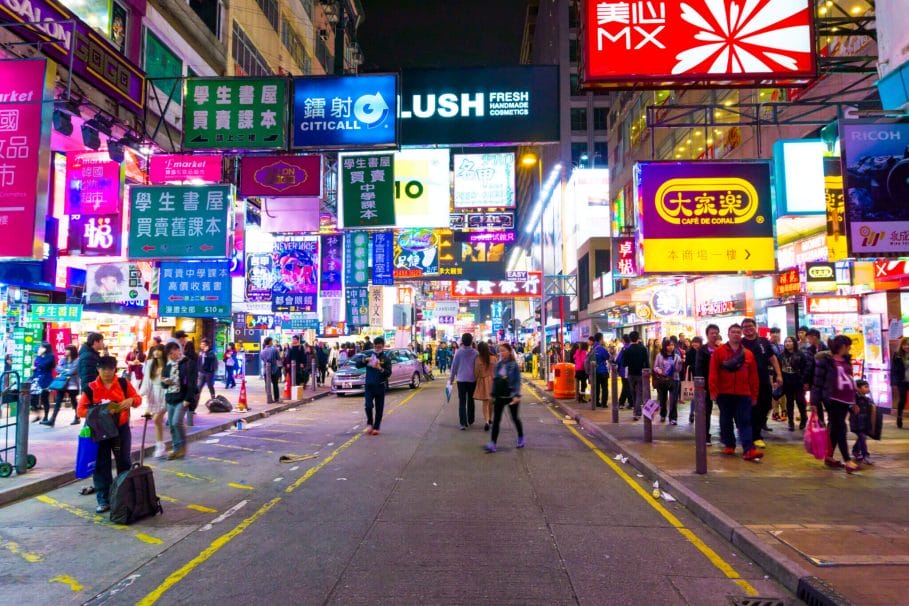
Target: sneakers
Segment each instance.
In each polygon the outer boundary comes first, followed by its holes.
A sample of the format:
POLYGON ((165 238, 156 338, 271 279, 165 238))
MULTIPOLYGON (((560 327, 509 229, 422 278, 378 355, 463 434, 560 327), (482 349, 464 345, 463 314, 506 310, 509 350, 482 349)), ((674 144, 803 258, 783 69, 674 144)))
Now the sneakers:
POLYGON ((670 425, 675 426, 678 424, 677 421, 673 420, 670 420, 669 423, 670 425))
POLYGON ((735 454, 735 448, 733 447, 724 447, 723 450, 723 454, 726 455, 730 455, 730 456, 735 454))
POLYGON ((381 435, 380 434, 380 430, 375 428, 371 430, 370 435, 375 436, 381 435))
POLYGON ((373 429, 372 425, 367 424, 365 428, 363 433, 367 435, 370 435, 373 429))
POLYGON ((488 442, 484 447, 484 450, 488 453, 495 453, 496 451, 496 444, 492 442, 488 442))
POLYGON ((761 439, 754 441, 754 446, 758 448, 766 448, 766 442, 761 439))
POLYGON ((110 505, 105 503, 106 504, 99 504, 96 508, 95 510, 97 514, 102 514, 107 512, 110 511, 110 505))
POLYGON ((859 465, 854 461, 850 460, 844 464, 845 470, 848 474, 852 474, 860 469, 859 465))
POLYGON ((517 439, 516 448, 520 449, 524 447, 526 443, 524 437, 522 436, 517 439))
POLYGON ((754 447, 743 454, 743 459, 748 461, 761 459, 765 455, 754 447))
POLYGON ((829 467, 834 468, 840 468, 845 467, 843 463, 831 457, 826 457, 824 460, 824 464, 829 467))
POLYGON ((157 442, 153 457, 158 458, 164 458, 167 453, 166 448, 163 442, 157 442))

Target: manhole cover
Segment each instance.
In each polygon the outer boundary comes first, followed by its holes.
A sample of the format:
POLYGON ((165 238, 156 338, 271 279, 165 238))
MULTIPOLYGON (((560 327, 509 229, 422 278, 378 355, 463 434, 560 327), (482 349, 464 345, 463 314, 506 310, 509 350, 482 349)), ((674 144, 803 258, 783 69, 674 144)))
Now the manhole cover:
POLYGON ((733 606, 787 606, 787 602, 785 600, 778 598, 754 597, 734 597, 730 599, 733 606))

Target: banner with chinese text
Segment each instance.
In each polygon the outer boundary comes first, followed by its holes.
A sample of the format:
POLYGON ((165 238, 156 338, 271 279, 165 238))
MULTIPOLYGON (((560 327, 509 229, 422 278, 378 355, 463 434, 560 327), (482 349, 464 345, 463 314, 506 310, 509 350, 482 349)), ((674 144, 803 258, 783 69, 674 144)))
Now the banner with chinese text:
POLYGON ((369 289, 366 287, 349 287, 345 289, 346 297, 346 325, 352 328, 355 328, 369 325, 369 289))
POLYGON ((394 268, 393 273, 396 280, 439 278, 439 248, 441 239, 437 230, 427 229, 405 229, 396 232, 394 242, 394 268))
POLYGON ((395 223, 393 154, 354 155, 343 155, 340 160, 340 178, 341 184, 338 205, 339 228, 378 227, 393 227, 395 223))
POLYGON ((343 266, 342 253, 342 234, 321 235, 321 262, 320 297, 342 297, 342 270, 343 266))
POLYGON ((345 269, 344 282, 346 286, 367 286, 369 275, 369 255, 370 237, 368 232, 360 231, 349 231, 344 233, 345 243, 344 259, 345 269))
POLYGON ((102 215, 116 214, 120 212, 123 181, 125 169, 123 164, 111 160, 109 153, 105 152, 71 152, 66 154, 66 180, 65 213, 69 215, 102 215))
POLYGON ((231 282, 228 259, 192 262, 162 262, 160 267, 159 292, 159 314, 166 316, 197 317, 225 317, 231 314, 231 282))
POLYGON ((526 299, 539 298, 542 293, 542 272, 528 272, 526 281, 520 282, 508 280, 451 281, 451 298, 488 299, 526 299))
POLYGON ((318 313, 319 273, 319 236, 304 236, 276 241, 273 255, 276 271, 276 280, 272 289, 272 311, 286 313, 293 312, 318 313))
POLYGON ((829 260, 835 262, 849 258, 847 229, 845 219, 845 195, 841 159, 837 157, 824 158, 824 173, 826 212, 826 238, 829 260))
POLYGON ((286 148, 287 80, 280 78, 188 78, 187 83, 187 93, 184 99, 184 131, 183 148, 188 150, 201 149, 281 149, 286 148))
POLYGON ((372 284, 378 286, 390 286, 394 284, 393 262, 394 260, 394 234, 391 230, 372 233, 372 284))
POLYGON ((48 322, 52 323, 63 322, 81 322, 83 305, 74 304, 32 304, 30 309, 29 320, 33 322, 48 322))

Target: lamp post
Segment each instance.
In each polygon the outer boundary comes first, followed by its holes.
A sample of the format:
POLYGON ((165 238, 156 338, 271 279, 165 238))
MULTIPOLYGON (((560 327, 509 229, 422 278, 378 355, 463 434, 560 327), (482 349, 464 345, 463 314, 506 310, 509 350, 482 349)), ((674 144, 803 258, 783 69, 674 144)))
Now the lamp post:
MULTIPOLYGON (((540 313, 540 362, 539 366, 544 380, 548 377, 548 356, 546 349, 545 320, 544 317, 545 306, 544 299, 545 294, 543 284, 541 284, 540 313)), ((537 199, 536 205, 541 203, 543 184, 542 178, 543 173, 542 158, 532 153, 526 153, 521 158, 521 163, 523 167, 530 168, 536 165, 538 178, 537 199)), ((542 211, 539 215, 538 233, 540 237, 540 245, 541 249, 540 260, 541 272, 543 268, 543 258, 542 211)), ((530 310, 531 318, 535 318, 534 307, 534 301, 530 298, 530 310)))

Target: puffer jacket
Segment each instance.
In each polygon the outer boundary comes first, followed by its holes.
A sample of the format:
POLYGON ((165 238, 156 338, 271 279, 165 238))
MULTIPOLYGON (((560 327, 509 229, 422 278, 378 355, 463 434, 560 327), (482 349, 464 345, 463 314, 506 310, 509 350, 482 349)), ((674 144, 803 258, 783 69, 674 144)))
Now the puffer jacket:
MULTIPOLYGON (((815 406, 822 402, 826 403, 829 402, 837 380, 837 373, 833 354, 828 350, 815 353, 814 376, 811 391, 811 403, 815 406)), ((845 360, 847 364, 847 371, 851 376, 852 372, 851 356, 846 356, 845 360)))
POLYGON ((760 388, 757 368, 754 354, 742 345, 740 349, 744 355, 744 361, 740 368, 734 372, 722 368, 723 363, 737 354, 729 344, 723 344, 714 351, 710 359, 709 390, 712 399, 716 400, 719 395, 734 395, 751 397, 753 406, 757 402, 760 388))
POLYGON ((98 376, 98 365, 100 361, 100 354, 84 343, 79 350, 78 367, 78 373, 81 386, 89 386, 98 376))

